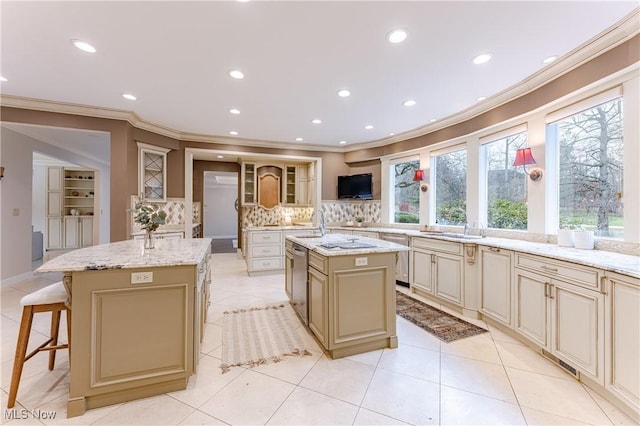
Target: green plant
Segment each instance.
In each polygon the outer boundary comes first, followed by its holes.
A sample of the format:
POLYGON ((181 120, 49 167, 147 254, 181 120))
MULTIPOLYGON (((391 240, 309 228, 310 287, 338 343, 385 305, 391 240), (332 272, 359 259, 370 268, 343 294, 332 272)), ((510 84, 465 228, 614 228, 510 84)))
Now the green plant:
POLYGON ((394 219, 395 223, 419 223, 419 216, 417 213, 403 212, 395 212, 394 219))
POLYGON ((155 231, 160 225, 165 224, 166 216, 166 212, 157 205, 148 205, 141 203, 136 203, 136 204, 133 210, 135 222, 141 224, 142 229, 148 232, 155 231))
POLYGON ((356 217, 354 218, 355 222, 362 223, 364 221, 364 217, 356 217))
POLYGON ((511 229, 527 230, 527 207, 525 202, 515 202, 504 199, 494 199, 490 204, 488 214, 488 225, 490 228, 511 229))

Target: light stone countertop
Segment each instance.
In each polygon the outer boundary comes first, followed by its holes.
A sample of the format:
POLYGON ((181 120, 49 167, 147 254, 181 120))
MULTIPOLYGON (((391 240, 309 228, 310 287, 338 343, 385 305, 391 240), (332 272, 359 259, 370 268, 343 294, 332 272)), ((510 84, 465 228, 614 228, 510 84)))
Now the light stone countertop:
POLYGON ((201 239, 182 239, 156 240, 154 249, 144 249, 144 240, 129 240, 77 249, 54 258, 37 269, 34 273, 60 272, 111 269, 124 269, 150 267, 159 267, 183 265, 198 265, 205 257, 209 251, 212 239, 208 238, 201 239))
POLYGON ((640 257, 603 250, 586 250, 567 247, 561 247, 555 244, 542 243, 513 239, 489 237, 478 239, 463 239, 443 236, 438 234, 398 228, 368 227, 361 228, 353 227, 332 227, 332 229, 344 229, 396 234, 427 238, 439 239, 461 243, 482 245, 537 255, 555 259, 568 261, 583 265, 640 278, 640 257))
POLYGON ((409 247, 390 242, 373 238, 333 233, 315 238, 302 238, 294 235, 285 237, 288 239, 308 249, 315 251, 321 255, 329 257, 335 256, 358 255, 376 253, 383 253, 405 251, 410 251, 409 247), (320 246, 324 244, 347 244, 353 241, 357 243, 362 243, 374 246, 365 248, 327 248, 320 246))
POLYGON ((249 226, 243 229, 245 231, 260 231, 275 230, 273 231, 282 230, 308 230, 311 234, 319 229, 316 227, 305 225, 267 225, 265 226, 249 226))

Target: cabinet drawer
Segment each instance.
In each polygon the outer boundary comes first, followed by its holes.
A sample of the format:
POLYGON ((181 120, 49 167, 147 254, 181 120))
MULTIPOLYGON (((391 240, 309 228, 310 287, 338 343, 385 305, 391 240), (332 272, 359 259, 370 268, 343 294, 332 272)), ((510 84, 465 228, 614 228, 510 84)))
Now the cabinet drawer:
POLYGON ((252 271, 261 270, 283 269, 283 262, 282 257, 272 257, 270 258, 260 258, 252 259, 250 263, 252 271))
POLYGON ((599 275, 597 270, 589 267, 551 259, 535 256, 525 255, 516 253, 516 266, 530 270, 540 274, 577 284, 592 289, 600 290, 599 281, 599 275))
POLYGON ((250 242, 255 244, 264 243, 281 243, 281 237, 282 233, 279 231, 267 231, 263 232, 251 232, 251 238, 250 242))
POLYGON ((261 257, 271 257, 280 256, 282 253, 281 249, 281 245, 277 244, 272 244, 270 245, 252 245, 250 248, 251 252, 251 256, 256 258, 261 257))
POLYGON ((327 275, 328 271, 327 258, 319 255, 313 251, 309 251, 309 265, 313 267, 317 270, 327 275))
POLYGON ((414 248, 418 248, 430 250, 434 250, 458 255, 463 255, 463 245, 460 243, 453 242, 434 239, 417 237, 413 237, 411 240, 411 246, 414 248))

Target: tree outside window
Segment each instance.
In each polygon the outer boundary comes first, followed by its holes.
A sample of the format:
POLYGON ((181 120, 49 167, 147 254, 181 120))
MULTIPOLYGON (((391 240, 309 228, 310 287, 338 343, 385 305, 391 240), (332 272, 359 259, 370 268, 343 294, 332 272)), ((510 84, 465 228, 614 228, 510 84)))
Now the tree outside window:
POLYGON ((420 164, 419 160, 414 160, 393 164, 391 167, 394 180, 394 212, 393 217, 394 223, 419 223, 419 186, 420 182, 413 181, 415 171, 419 169, 420 164))
POLYGON ((559 160, 558 199, 559 210, 558 215, 560 226, 574 225, 586 230, 595 230, 595 235, 622 238, 624 226, 623 219, 623 123, 622 98, 620 97, 550 124, 548 135, 556 139, 559 160))
POLYGON ((432 165, 435 169, 435 199, 436 223, 447 225, 463 225, 467 222, 466 213, 466 186, 467 152, 465 149, 434 156, 432 165))
POLYGON ((487 168, 487 224, 489 228, 527 230, 527 207, 526 200, 527 194, 526 175, 521 167, 512 167, 517 149, 526 147, 527 139, 525 132, 494 141, 483 146, 486 154, 487 168))

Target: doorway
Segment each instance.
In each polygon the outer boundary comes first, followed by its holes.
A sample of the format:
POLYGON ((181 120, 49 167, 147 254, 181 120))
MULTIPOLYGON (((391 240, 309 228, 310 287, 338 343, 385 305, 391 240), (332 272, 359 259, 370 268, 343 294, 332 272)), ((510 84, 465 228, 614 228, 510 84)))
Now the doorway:
POLYGON ((203 209, 203 227, 204 237, 213 239, 212 253, 237 253, 238 243, 238 172, 208 171, 204 174, 203 197, 204 202, 203 209))

